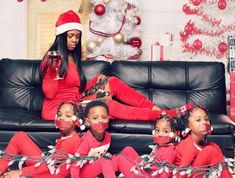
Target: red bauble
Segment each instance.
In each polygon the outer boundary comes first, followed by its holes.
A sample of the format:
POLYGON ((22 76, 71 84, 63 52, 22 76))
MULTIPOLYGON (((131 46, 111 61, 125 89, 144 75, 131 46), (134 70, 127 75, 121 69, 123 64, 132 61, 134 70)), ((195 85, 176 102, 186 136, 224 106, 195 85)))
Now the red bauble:
POLYGON ((192 0, 192 3, 196 6, 200 5, 201 4, 201 0, 192 0))
POLYGON ((191 34, 193 30, 193 24, 189 23, 188 22, 184 28, 184 30, 187 34, 191 34))
POLYGON ((105 5, 101 4, 97 4, 96 6, 95 4, 94 10, 95 14, 99 16, 105 15, 104 14, 106 10, 106 9, 105 5))
POLYGON ((24 0, 17 0, 18 2, 22 2, 24 0))
POLYGON ((136 16, 137 21, 136 25, 140 25, 141 23, 141 18, 138 16, 136 16))
POLYGON ((184 4, 182 8, 183 12, 186 14, 188 14, 190 11, 190 7, 186 4, 184 4))
POLYGON ((219 51, 222 53, 226 52, 227 50, 227 44, 225 42, 221 42, 218 47, 219 51))
POLYGON ((202 42, 198 39, 196 39, 193 44, 194 49, 198 50, 202 48, 202 42))
POLYGON ((222 10, 224 10, 226 8, 227 4, 228 3, 224 0, 219 0, 217 4, 219 9, 222 10))
POLYGON ((142 40, 138 37, 135 37, 131 38, 128 42, 131 46, 140 48, 142 45, 142 40))
POLYGON ((188 38, 188 34, 184 31, 182 32, 180 32, 181 40, 186 40, 188 38))

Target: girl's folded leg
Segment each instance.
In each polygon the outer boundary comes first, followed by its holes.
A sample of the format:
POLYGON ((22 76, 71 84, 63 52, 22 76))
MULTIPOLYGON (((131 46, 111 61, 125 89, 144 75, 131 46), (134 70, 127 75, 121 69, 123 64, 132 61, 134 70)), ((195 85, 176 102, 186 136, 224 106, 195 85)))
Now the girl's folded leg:
POLYGON ((151 101, 145 96, 132 88, 116 77, 109 77, 109 85, 110 91, 112 96, 117 98, 123 102, 131 106, 134 106, 140 108, 147 108, 152 109, 154 105, 155 104, 151 101))
MULTIPOLYGON (((22 154, 28 156, 40 156, 42 155, 42 151, 40 149, 31 139, 25 132, 17 132, 11 139, 5 151, 5 153, 10 154, 22 154)), ((4 159, 4 155, 0 160, 0 169, 3 173, 4 172, 6 171, 8 167, 8 163, 11 161, 9 160, 4 159)), ((34 162, 32 162, 26 161, 27 166, 31 166, 32 165, 36 163, 34 162)))

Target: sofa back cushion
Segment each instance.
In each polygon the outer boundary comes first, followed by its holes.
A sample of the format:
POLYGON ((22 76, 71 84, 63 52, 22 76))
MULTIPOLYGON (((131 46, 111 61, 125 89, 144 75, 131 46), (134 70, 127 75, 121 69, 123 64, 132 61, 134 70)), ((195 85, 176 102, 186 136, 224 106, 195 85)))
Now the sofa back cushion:
POLYGON ((41 110, 43 96, 41 88, 40 69, 40 60, 20 60, 2 59, 0 62, 0 72, 1 70, 0 79, 0 96, 1 94, 0 107, 3 108, 14 108, 23 109, 31 111, 37 111, 41 110))
MULTIPOLYGON (((13 108, 22 109, 34 112, 41 112, 43 97, 43 93, 41 88, 42 82, 40 72, 40 64, 41 60, 31 60, 19 59, 15 60, 6 58, 1 60, 0 61, 0 108, 13 108)), ((98 73, 102 72, 103 73, 108 75, 110 70, 110 63, 103 61, 87 61, 82 63, 83 67, 87 80, 89 80, 98 73)))
POLYGON ((156 61, 152 62, 148 61, 131 62, 133 61, 116 61, 112 63, 112 67, 111 74, 121 79, 129 85, 137 90, 147 96, 162 108, 173 108, 181 106, 191 101, 204 106, 208 108, 211 113, 226 114, 226 100, 225 77, 225 68, 223 63, 217 62, 196 62, 164 61, 165 62, 156 61))

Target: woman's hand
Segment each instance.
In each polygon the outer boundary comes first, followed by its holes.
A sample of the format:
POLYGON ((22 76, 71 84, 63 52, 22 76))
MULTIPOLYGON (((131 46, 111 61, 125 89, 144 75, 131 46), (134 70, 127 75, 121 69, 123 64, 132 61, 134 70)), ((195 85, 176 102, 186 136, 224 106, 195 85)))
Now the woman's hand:
POLYGON ((4 178, 19 178, 21 175, 22 174, 20 170, 11 170, 13 171, 9 171, 4 174, 4 178))
POLYGON ((46 55, 45 59, 48 65, 53 68, 55 69, 59 67, 61 64, 62 60, 62 56, 59 51, 48 51, 48 53, 46 55))
POLYGON ((101 80, 105 79, 107 76, 101 73, 97 75, 97 83, 101 80))

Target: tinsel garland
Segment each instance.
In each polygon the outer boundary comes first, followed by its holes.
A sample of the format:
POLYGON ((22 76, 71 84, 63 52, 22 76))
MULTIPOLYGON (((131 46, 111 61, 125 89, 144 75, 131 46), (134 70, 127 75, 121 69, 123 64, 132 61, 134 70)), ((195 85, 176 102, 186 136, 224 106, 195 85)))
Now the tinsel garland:
MULTIPOLYGON (((15 162, 19 162, 18 165, 19 169, 21 169, 25 161, 36 162, 35 167, 39 167, 43 163, 47 165, 49 170, 51 174, 59 174, 61 166, 66 165, 66 169, 70 169, 69 168, 73 162, 76 162, 76 166, 82 167, 85 163, 92 163, 99 158, 98 157, 92 156, 82 156, 77 153, 73 154, 69 154, 61 152, 56 150, 54 146, 47 146, 50 150, 44 153, 40 156, 31 156, 16 154, 18 155, 5 153, 4 151, 0 150, 0 158, 3 159, 9 160, 8 166, 11 166, 15 162)), ((153 173, 152 174, 153 176, 159 174, 163 172, 172 172, 174 178, 175 178, 177 174, 184 175, 199 174, 204 173, 204 176, 214 178, 217 176, 219 177, 221 172, 223 168, 228 167, 229 171, 232 172, 231 167, 233 167, 235 160, 231 158, 226 158, 225 161, 214 165, 207 165, 199 167, 191 168, 193 167, 178 167, 172 164, 169 164, 159 159, 155 159, 157 157, 145 156, 140 163, 134 160, 130 160, 127 156, 123 155, 130 161, 132 161, 135 165, 130 171, 134 172, 135 174, 142 175, 141 170, 150 168, 155 165, 155 169, 152 169, 153 173)), ((102 156, 107 159, 111 159, 111 154, 107 153, 102 156)), ((155 145, 148 146, 154 151, 158 147, 155 145)))
POLYGON ((218 59, 220 59, 226 56, 227 54, 227 52, 223 53, 222 54, 219 50, 215 49, 211 49, 208 47, 204 47, 200 49, 196 49, 192 46, 194 45, 191 45, 187 42, 183 42, 183 48, 184 46, 183 52, 189 52, 195 54, 199 54, 203 55, 212 56, 210 57, 214 56, 218 59))
MULTIPOLYGON (((114 56, 111 54, 100 54, 100 55, 89 57, 86 59, 91 60, 98 58, 96 57, 102 56, 106 58, 107 59, 114 59, 114 56)), ((128 59, 129 60, 133 60, 138 58, 142 55, 143 51, 141 49, 137 49, 137 54, 136 54, 132 56, 128 56, 127 60, 128 59)))
POLYGON ((121 31, 123 26, 126 22, 126 15, 127 11, 131 8, 131 4, 127 3, 127 6, 124 12, 124 14, 122 18, 121 25, 117 31, 112 33, 105 33, 101 31, 96 30, 91 27, 92 21, 89 22, 89 29, 91 33, 104 37, 113 37, 121 31))

